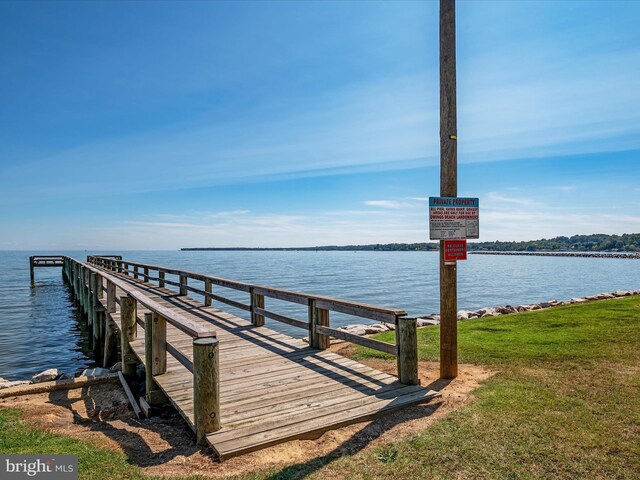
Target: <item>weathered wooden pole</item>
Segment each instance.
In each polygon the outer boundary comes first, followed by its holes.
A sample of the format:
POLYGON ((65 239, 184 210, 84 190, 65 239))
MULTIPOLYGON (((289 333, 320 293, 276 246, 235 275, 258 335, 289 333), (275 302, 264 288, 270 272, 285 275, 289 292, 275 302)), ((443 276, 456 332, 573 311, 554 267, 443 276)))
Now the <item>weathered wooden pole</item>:
POLYGON ((145 331, 145 387, 146 393, 145 397, 148 402, 152 392, 158 388, 153 378, 153 368, 152 370, 154 352, 153 349, 153 336, 152 331, 153 317, 152 313, 144 313, 145 331))
MULTIPOLYGON (((455 25, 455 0, 440 0, 440 153, 441 179, 440 194, 444 197, 457 197, 457 124, 456 101, 456 48, 455 25)), ((455 262, 448 264, 444 262, 444 241, 440 239, 440 378, 451 379, 458 375, 457 352, 457 272, 455 262)))
POLYGON ((98 275, 94 272, 90 272, 89 291, 90 299, 89 316, 92 329, 91 336, 93 340, 94 355, 96 358, 100 346, 99 341, 99 325, 98 302, 97 289, 98 291, 97 283, 98 283, 97 279, 98 275))
POLYGON ((199 446, 206 446, 206 434, 220 430, 220 403, 219 394, 220 390, 219 379, 219 341, 213 337, 204 338, 194 338, 193 343, 193 373, 194 405, 194 418, 196 430, 196 439, 199 446))
POLYGON ((179 277, 179 295, 182 296, 186 296, 188 293, 187 287, 188 285, 188 278, 186 275, 180 274, 179 277))
POLYGON ((103 360, 103 365, 105 368, 111 365, 112 360, 117 349, 115 328, 111 316, 116 310, 116 286, 107 279, 107 302, 106 311, 104 319, 104 335, 103 360))
POLYGON ((396 338, 398 351, 397 360, 397 369, 400 382, 407 385, 419 385, 418 366, 417 337, 417 318, 401 317, 397 319, 396 325, 397 329, 396 334, 396 338))
POLYGON ((30 265, 30 280, 31 284, 34 284, 35 277, 34 272, 34 257, 32 256, 31 255, 29 259, 30 265))
POLYGON ((251 321, 254 326, 264 326, 265 320, 264 316, 257 313, 255 308, 264 309, 265 303, 264 295, 255 293, 253 291, 253 287, 250 287, 250 299, 251 317, 251 321))
POLYGON ((324 326, 328 327, 330 324, 329 310, 323 309, 316 306, 315 300, 311 299, 309 302, 309 324, 310 328, 309 333, 309 343, 312 348, 324 350, 330 347, 330 337, 317 332, 316 326, 324 326))
MULTIPOLYGON (((211 280, 206 279, 205 282, 205 292, 209 294, 213 293, 212 292, 212 284, 211 280)), ((204 305, 207 306, 211 306, 212 304, 212 299, 210 295, 205 295, 204 301, 204 305)))
POLYGON ((120 296, 121 316, 121 343, 122 365, 122 373, 127 379, 131 379, 135 374, 136 365, 135 356, 130 346, 130 342, 135 340, 137 335, 136 332, 137 301, 129 296, 120 296))

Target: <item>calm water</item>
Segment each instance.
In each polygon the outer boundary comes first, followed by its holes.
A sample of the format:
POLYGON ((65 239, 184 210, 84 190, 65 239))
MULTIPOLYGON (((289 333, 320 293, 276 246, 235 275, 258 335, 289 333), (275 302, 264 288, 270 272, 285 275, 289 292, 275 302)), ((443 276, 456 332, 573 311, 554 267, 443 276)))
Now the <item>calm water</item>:
MULTIPOLYGON (((132 252, 0 252, 0 376, 9 379, 25 378, 46 368, 56 367, 69 373, 92 364, 84 342, 85 334, 80 328, 69 292, 62 282, 60 268, 37 268, 35 287, 29 285, 28 255, 63 253, 82 260, 90 253, 119 253, 129 260, 181 268, 242 281, 404 309, 411 315, 427 314, 439 311, 438 288, 438 255, 433 252, 221 252, 136 251, 132 252)), ((468 261, 459 263, 459 309, 475 309, 485 306, 520 304, 590 295, 606 291, 640 288, 640 260, 472 255, 468 261)), ((306 308, 266 298, 267 309, 306 320, 306 308)), ((298 336, 306 335, 304 331, 267 319, 269 327, 298 336)), ((363 320, 331 314, 332 327, 363 320)), ((246 293, 217 289, 221 295, 247 302, 246 293)), ((244 316, 247 312, 232 312, 244 316)))

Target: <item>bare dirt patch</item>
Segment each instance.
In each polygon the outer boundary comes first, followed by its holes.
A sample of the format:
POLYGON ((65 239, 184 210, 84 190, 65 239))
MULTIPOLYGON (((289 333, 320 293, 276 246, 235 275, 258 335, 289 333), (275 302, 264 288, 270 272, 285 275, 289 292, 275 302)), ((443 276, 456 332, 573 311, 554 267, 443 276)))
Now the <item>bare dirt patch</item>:
MULTIPOLYGON (((472 365, 460 365, 460 376, 451 382, 438 381, 438 364, 433 362, 420 362, 420 384, 441 392, 442 396, 425 405, 415 406, 382 416, 377 419, 326 432, 318 438, 307 440, 296 440, 231 459, 221 464, 216 461, 209 450, 200 450, 195 447, 192 433, 175 411, 166 408, 159 416, 138 420, 127 406, 126 396, 118 384, 96 385, 79 389, 18 397, 0 400, 0 407, 20 407, 27 422, 55 433, 70 435, 90 442, 95 445, 125 453, 133 464, 140 466, 148 474, 168 476, 202 475, 209 477, 222 477, 310 462, 315 459, 327 462, 338 456, 355 453, 418 433, 440 418, 472 400, 472 390, 495 373, 483 367, 472 365)), ((362 363, 386 372, 395 374, 395 363, 382 360, 366 360, 362 363)), ((330 348, 345 354, 351 348, 348 344, 338 343, 330 348)))

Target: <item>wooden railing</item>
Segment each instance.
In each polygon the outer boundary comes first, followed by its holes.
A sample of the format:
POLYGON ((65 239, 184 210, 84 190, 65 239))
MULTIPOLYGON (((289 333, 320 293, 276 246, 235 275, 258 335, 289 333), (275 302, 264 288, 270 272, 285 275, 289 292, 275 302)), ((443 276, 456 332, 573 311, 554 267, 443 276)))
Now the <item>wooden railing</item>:
POLYGON ((63 266, 64 256, 60 255, 38 255, 29 257, 30 275, 30 280, 33 285, 35 278, 35 267, 59 267, 63 266))
POLYGON ((267 318, 309 331, 309 346, 319 349, 328 349, 330 337, 336 338, 397 356, 398 375, 401 382, 409 385, 418 384, 416 319, 407 317, 404 311, 293 291, 250 284, 183 270, 122 260, 103 256, 89 256, 86 261, 103 269, 128 276, 146 282, 157 282, 158 287, 165 288, 169 285, 177 288, 179 295, 187 296, 189 292, 203 296, 205 306, 211 306, 213 301, 220 302, 250 313, 252 325, 262 326, 267 318), (330 311, 395 325, 396 342, 393 344, 349 333, 330 327, 330 311), (265 305, 265 297, 305 306, 308 312, 306 320, 298 319, 267 309, 265 305), (248 303, 244 303, 213 292, 213 285, 246 293, 248 297, 248 303), (195 287, 189 280, 200 282, 200 288, 195 287), (174 279, 167 278, 170 274, 174 279))
POLYGON ((116 313, 116 305, 120 305, 120 333, 123 376, 133 378, 137 362, 130 344, 137 338, 137 325, 143 327, 145 332, 146 400, 151 404, 158 403, 157 399, 161 394, 152 377, 166 373, 168 353, 194 374, 194 423, 198 444, 205 445, 205 434, 220 430, 219 381, 218 369, 219 359, 219 348, 215 331, 191 320, 149 298, 127 282, 96 266, 103 261, 122 261, 112 257, 93 257, 94 265, 83 263, 69 257, 63 257, 63 272, 79 301, 80 307, 86 314, 95 353, 97 346, 103 345, 103 365, 107 365, 114 352, 112 337, 115 332, 112 315, 116 313), (193 362, 167 340, 167 323, 193 338, 193 362), (137 314, 140 307, 147 310, 142 320, 137 314), (117 289, 125 293, 121 296, 116 296, 117 289))

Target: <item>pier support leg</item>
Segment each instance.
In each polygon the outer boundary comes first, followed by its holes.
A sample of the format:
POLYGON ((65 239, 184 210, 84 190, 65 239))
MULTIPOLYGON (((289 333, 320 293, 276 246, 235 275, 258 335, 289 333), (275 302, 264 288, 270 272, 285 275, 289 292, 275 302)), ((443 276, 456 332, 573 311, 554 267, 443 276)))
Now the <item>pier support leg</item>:
POLYGON ((166 346, 166 320, 159 314, 145 313, 145 361, 146 383, 146 394, 145 398, 150 405, 157 405, 166 403, 167 399, 154 380, 154 376, 166 373, 166 361, 167 357, 166 346))
POLYGON ((325 350, 330 347, 330 337, 318 333, 315 328, 317 325, 329 327, 329 311, 325 309, 317 308, 314 300, 310 300, 309 307, 309 323, 310 327, 309 336, 309 343, 312 348, 325 350))
POLYGON ((206 434, 220 430, 219 372, 219 341, 213 337, 206 338, 197 338, 193 340, 193 360, 194 418, 196 430, 196 438, 198 446, 207 446, 206 434))
POLYGON ((136 299, 126 296, 120 297, 121 315, 121 343, 122 365, 122 374, 128 379, 134 378, 137 361, 129 343, 137 338, 136 327, 137 305, 136 299))
POLYGON ((107 280, 107 297, 106 310, 104 320, 104 335, 103 358, 103 365, 105 368, 110 366, 114 363, 114 359, 117 349, 117 338, 115 330, 115 326, 110 315, 116 311, 116 285, 107 280))
POLYGON ((105 314, 105 329, 104 333, 103 356, 103 367, 108 368, 114 364, 115 362, 114 358, 117 353, 117 336, 115 330, 115 326, 109 316, 105 314))
POLYGON ((264 295, 254 293, 251 287, 250 292, 251 321, 254 326, 264 326, 265 321, 264 316, 257 313, 255 311, 256 308, 264 309, 265 303, 264 295))
POLYGON ((32 286, 34 283, 35 278, 34 271, 34 257, 32 256, 30 256, 30 281, 32 286))
MULTIPOLYGON (((212 284, 211 280, 206 279, 208 280, 205 280, 205 292, 209 294, 213 293, 212 292, 212 284)), ((207 306, 211 306, 212 304, 212 299, 209 295, 205 295, 204 301, 204 305, 207 306)))
POLYGON ((396 338, 398 350, 397 363, 398 376, 401 383, 408 385, 419 385, 418 368, 417 331, 417 322, 415 318, 399 317, 396 323, 396 338))
POLYGON ((188 277, 185 275, 180 274, 179 279, 179 295, 182 296, 186 296, 188 293, 187 289, 188 281, 188 277))

